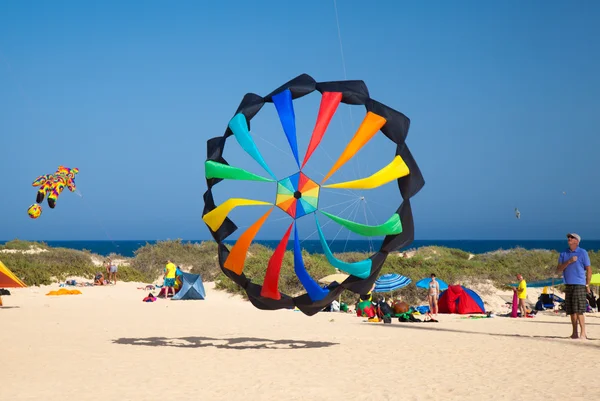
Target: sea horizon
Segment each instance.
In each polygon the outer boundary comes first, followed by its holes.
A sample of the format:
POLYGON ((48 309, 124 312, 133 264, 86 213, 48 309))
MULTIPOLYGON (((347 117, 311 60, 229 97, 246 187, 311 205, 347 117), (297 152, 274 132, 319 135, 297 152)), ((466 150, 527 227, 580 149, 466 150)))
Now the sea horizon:
MULTIPOLYGON (((460 240, 414 240, 409 246, 396 250, 400 252, 430 246, 437 246, 458 249, 475 254, 479 254, 502 250, 521 248, 529 250, 538 249, 553 251, 561 251, 567 248, 566 240, 478 240, 462 239, 460 240)), ((134 257, 137 250, 147 244, 152 245, 169 239, 159 240, 24 240, 27 241, 44 243, 51 247, 60 247, 78 250, 86 250, 92 253, 104 256, 111 254, 117 254, 124 257, 134 257)), ((378 250, 382 241, 354 240, 336 240, 327 242, 334 253, 351 252, 374 252, 378 250)), ((311 253, 322 254, 320 240, 305 240, 302 244, 303 249, 311 253)), ((581 244, 581 248, 591 251, 600 251, 600 240, 584 240, 581 244)), ((279 240, 257 240, 253 242, 273 249, 278 245, 279 240)), ((179 239, 185 243, 200 243, 214 240, 204 239, 179 239)), ((293 250, 293 241, 289 241, 287 250, 293 250)), ((229 245, 234 244, 236 240, 224 241, 229 245)), ((1 240, 1 245, 13 240, 1 240)))

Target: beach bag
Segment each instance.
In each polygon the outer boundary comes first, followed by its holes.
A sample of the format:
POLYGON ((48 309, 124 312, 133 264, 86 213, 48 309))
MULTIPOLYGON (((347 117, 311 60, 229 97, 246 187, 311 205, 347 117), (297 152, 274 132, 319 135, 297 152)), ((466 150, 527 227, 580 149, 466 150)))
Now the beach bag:
POLYGON ((393 315, 393 312, 391 308, 387 303, 382 301, 379 305, 379 308, 381 316, 380 317, 390 316, 393 315))
POLYGON ((157 298, 151 293, 149 293, 148 296, 143 299, 143 302, 155 302, 157 298))
POLYGON ((597 302, 595 297, 593 291, 590 291, 590 293, 586 294, 586 297, 589 303, 590 307, 595 308, 597 307, 597 302))

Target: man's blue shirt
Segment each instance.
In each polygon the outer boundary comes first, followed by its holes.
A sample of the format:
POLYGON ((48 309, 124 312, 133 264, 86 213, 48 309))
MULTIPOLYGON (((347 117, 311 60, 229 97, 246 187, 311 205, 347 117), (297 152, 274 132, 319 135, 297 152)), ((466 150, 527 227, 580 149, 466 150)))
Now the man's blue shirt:
POLYGON ((569 248, 559 254, 559 264, 562 264, 569 260, 572 256, 577 256, 577 261, 574 262, 568 265, 563 272, 563 277, 565 284, 569 284, 586 285, 586 267, 591 265, 587 250, 578 247, 573 251, 569 248))

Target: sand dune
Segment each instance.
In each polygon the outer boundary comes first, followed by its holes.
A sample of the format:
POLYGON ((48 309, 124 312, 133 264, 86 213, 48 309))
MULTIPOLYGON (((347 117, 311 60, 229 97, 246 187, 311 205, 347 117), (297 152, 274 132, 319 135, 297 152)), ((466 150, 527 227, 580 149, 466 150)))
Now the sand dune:
POLYGON ((182 400, 350 400, 527 399, 572 399, 574 395, 596 400, 595 375, 586 371, 600 355, 600 318, 588 316, 590 341, 574 341, 565 338, 571 333, 568 318, 563 315, 539 315, 533 319, 496 318, 472 320, 442 315, 439 323, 413 323, 373 324, 349 314, 322 313, 312 317, 291 311, 260 311, 238 297, 216 291, 211 283, 205 283, 208 298, 204 301, 173 301, 141 302, 147 292, 136 289, 138 283, 119 283, 115 286, 79 288, 83 294, 57 297, 44 296, 48 291, 58 289, 57 285, 13 290, 13 295, 3 297, 5 307, 0 310, 2 354, 2 381, 0 399, 23 400, 55 399, 100 400, 153 400, 164 398, 182 400))

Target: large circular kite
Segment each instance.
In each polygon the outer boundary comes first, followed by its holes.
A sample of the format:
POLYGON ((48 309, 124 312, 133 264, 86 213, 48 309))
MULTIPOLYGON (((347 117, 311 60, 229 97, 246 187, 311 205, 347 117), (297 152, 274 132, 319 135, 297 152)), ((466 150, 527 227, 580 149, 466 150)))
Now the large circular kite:
POLYGON ((298 307, 305 315, 314 315, 337 298, 344 289, 360 294, 368 293, 377 278, 388 253, 407 246, 414 240, 414 229, 410 200, 424 185, 423 177, 405 142, 410 122, 405 115, 371 98, 364 81, 340 81, 319 83, 304 73, 264 97, 252 93, 246 94, 223 135, 207 140, 207 159, 205 163, 205 174, 208 189, 204 194, 203 220, 218 244, 218 260, 223 273, 244 289, 249 299, 257 308, 269 310, 298 307), (319 209, 319 193, 328 188, 363 190, 375 188, 396 180, 401 197, 399 208, 381 225, 362 224, 319 209), (318 147, 340 103, 365 106, 366 113, 357 131, 323 179, 319 183, 303 171, 305 165, 318 147), (282 177, 277 176, 266 162, 250 134, 250 121, 266 103, 274 104, 298 168, 297 173, 282 177), (263 285, 255 284, 245 276, 244 269, 248 248, 275 207, 279 208, 289 215, 291 222, 265 268, 263 285), (331 184, 325 184, 337 170, 354 157, 361 148, 379 132, 383 133, 396 147, 395 157, 384 167, 366 178, 331 184), (304 265, 296 220, 309 214, 313 215, 323 253, 332 266, 350 275, 346 280, 323 287, 309 274, 304 265), (349 263, 336 258, 327 243, 319 222, 321 215, 357 234, 365 237, 384 236, 380 249, 365 260, 349 263), (241 180, 276 182, 271 202, 240 198, 230 198, 216 206, 213 195, 213 187, 223 180, 241 180), (298 152, 294 106, 294 100, 315 91, 321 94, 320 107, 307 150, 301 162, 298 152), (294 272, 307 293, 292 298, 278 290, 279 276, 285 250, 293 230, 294 272), (224 242, 238 228, 227 216, 236 206, 268 205, 268 210, 242 233, 230 250, 224 242), (267 172, 269 177, 260 176, 238 167, 230 166, 223 157, 226 141, 230 136, 267 172))

